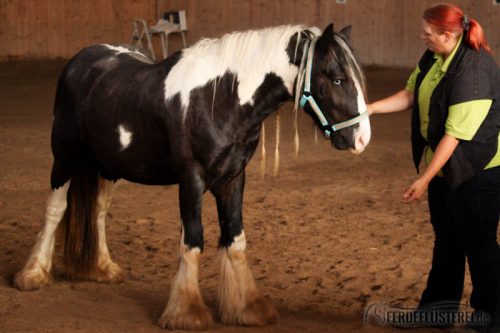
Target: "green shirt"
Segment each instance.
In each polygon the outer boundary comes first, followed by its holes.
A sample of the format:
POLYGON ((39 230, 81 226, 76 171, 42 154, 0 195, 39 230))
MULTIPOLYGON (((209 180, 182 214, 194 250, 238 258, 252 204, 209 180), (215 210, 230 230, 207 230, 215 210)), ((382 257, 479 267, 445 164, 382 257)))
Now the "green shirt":
MULTIPOLYGON (((445 126, 445 133, 458 139, 467 141, 471 140, 486 117, 492 104, 492 99, 483 99, 470 101, 449 106, 448 111, 448 116, 445 126)), ((435 88, 439 83, 446 72, 460 44, 460 39, 449 56, 445 61, 440 53, 433 56, 436 60, 420 84, 418 98, 420 122, 420 131, 423 137, 427 140, 427 132, 429 121, 429 108, 431 96, 435 88)), ((407 82, 406 89, 412 92, 415 90, 416 78, 421 69, 417 66, 410 76, 407 82)), ((499 149, 494 157, 488 164, 485 169, 500 165, 500 133, 499 136, 499 149)), ((427 146, 424 153, 424 161, 427 166, 433 158, 433 151, 427 146)))

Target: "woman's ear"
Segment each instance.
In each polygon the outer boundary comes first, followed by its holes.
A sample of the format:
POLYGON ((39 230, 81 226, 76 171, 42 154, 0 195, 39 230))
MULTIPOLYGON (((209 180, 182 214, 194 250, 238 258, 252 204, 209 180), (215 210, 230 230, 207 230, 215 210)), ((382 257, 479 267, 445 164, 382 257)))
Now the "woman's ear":
POLYGON ((451 40, 453 36, 451 32, 447 31, 446 31, 442 34, 444 35, 443 38, 444 36, 444 41, 447 43, 451 40))

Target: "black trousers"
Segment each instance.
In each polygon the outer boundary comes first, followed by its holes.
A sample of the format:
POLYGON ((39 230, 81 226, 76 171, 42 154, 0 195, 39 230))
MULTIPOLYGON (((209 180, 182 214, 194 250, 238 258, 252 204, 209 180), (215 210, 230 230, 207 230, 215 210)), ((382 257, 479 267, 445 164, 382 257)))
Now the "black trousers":
POLYGON ((463 184, 455 190, 451 190, 442 177, 435 177, 428 186, 428 197, 431 220, 435 235, 435 240, 433 254, 432 267, 428 277, 427 286, 422 295, 419 306, 423 308, 427 305, 438 302, 454 302, 458 304, 462 298, 465 270, 465 259, 468 261, 473 288, 470 304, 477 311, 483 311, 491 314, 496 322, 500 319, 500 249, 497 242, 497 229, 499 220, 500 204, 500 166, 482 171, 479 175, 463 184))

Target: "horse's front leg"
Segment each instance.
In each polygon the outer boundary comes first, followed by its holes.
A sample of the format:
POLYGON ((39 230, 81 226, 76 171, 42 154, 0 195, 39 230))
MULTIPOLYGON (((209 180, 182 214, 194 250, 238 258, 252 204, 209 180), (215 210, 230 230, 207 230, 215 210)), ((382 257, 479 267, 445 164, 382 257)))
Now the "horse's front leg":
POLYGON ((238 177, 223 185, 215 187, 212 191, 216 197, 221 231, 221 236, 219 246, 220 270, 219 293, 219 315, 223 323, 230 324, 260 326, 276 322, 278 314, 270 301, 262 296, 258 290, 247 261, 245 252, 246 242, 242 219, 242 202, 245 178, 244 171, 238 177))
POLYGON ((194 175, 179 185, 179 196, 180 210, 182 222, 181 227, 181 234, 179 254, 179 266, 175 277, 171 285, 169 299, 166 307, 157 324, 162 328, 175 329, 196 330, 207 329, 213 322, 212 315, 202 298, 198 282, 198 277, 199 263, 203 246, 203 228, 201 222, 201 216, 202 196, 204 191, 205 185, 198 175, 194 175))

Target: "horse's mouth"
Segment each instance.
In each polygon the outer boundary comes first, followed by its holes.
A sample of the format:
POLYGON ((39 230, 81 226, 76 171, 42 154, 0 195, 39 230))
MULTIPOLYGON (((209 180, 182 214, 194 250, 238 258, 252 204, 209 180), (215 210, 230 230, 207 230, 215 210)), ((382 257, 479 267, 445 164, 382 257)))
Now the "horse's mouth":
POLYGON ((341 150, 354 149, 348 145, 344 140, 340 139, 334 140, 332 137, 330 140, 331 144, 334 148, 338 150, 341 150))
POLYGON ((360 155, 365 149, 366 148, 359 149, 355 149, 351 148, 348 150, 351 150, 349 151, 355 155, 360 155))
POLYGON ((331 140, 331 145, 335 148, 339 150, 348 150, 352 153, 356 155, 358 155, 362 153, 365 149, 366 147, 364 146, 360 148, 357 148, 353 147, 347 143, 343 140, 334 140, 332 137, 331 140))

